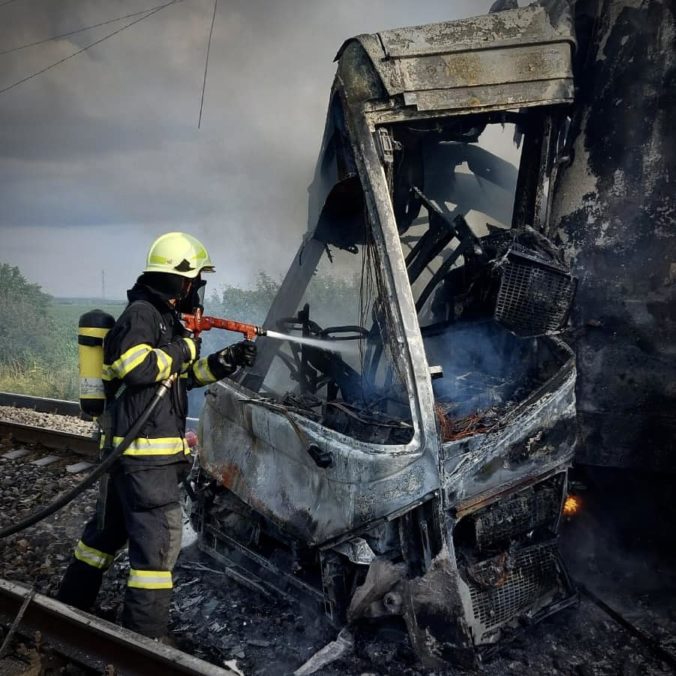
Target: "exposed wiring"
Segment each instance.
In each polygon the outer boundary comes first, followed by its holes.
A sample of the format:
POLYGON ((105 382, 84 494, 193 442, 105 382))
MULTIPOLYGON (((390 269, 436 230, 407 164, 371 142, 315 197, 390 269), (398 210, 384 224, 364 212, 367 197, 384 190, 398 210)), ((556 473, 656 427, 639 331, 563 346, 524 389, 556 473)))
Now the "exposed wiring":
POLYGON ((128 28, 153 15, 165 8, 183 0, 171 0, 171 1, 159 6, 153 10, 149 10, 145 15, 131 22, 82 48, 52 64, 21 79, 1 89, 0 90, 0 95, 46 72, 72 58, 86 51, 123 31, 128 28))
MULTIPOLYGON (((124 15, 74 30, 30 43, 26 43, 6 50, 0 51, 0 56, 25 49, 43 44, 60 39, 102 26, 136 16, 147 13, 165 6, 166 2, 164 5, 151 7, 147 9, 124 15)), ((10 0, 12 3, 14 0, 10 0)))
POLYGON ((200 106, 198 122, 198 129, 201 128, 201 123, 205 93, 208 68, 209 58, 216 13, 217 9, 218 0, 214 0, 214 6, 211 23, 208 41, 204 72, 200 106))

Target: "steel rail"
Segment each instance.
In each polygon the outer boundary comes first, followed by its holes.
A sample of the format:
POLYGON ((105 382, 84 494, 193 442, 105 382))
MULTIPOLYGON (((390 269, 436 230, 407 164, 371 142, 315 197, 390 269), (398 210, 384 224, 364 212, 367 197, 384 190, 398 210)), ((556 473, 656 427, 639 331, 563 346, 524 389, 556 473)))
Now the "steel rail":
POLYGON ((60 431, 49 428, 39 427, 4 420, 0 420, 0 437, 9 437, 15 442, 30 444, 39 444, 50 450, 62 450, 69 451, 92 458, 98 455, 98 439, 94 437, 60 431))
POLYGON ((52 413, 74 417, 86 420, 91 420, 91 418, 82 413, 78 402, 40 397, 9 392, 0 391, 0 406, 6 406, 18 408, 25 408, 45 413, 52 413))
MULTIPOLYGON (((48 449, 69 451, 92 458, 98 456, 98 437, 60 431, 50 428, 34 426, 6 420, 0 420, 0 437, 8 437, 19 443, 32 444, 39 444, 48 449)), ((49 413, 73 417, 88 421, 93 420, 81 411, 78 402, 40 397, 9 392, 0 392, 0 406, 33 410, 42 413, 49 413)), ((186 421, 188 429, 196 429, 199 421, 195 418, 188 417, 186 421)))
MULTIPOLYGON (((92 421, 91 417, 81 411, 79 403, 75 401, 64 400, 40 397, 16 393, 0 391, 0 406, 31 409, 39 412, 56 414, 79 418, 88 421, 92 421)), ((185 418, 189 428, 196 429, 198 422, 198 418, 192 417, 185 418)))
POLYGON ((29 639, 39 630, 43 642, 56 652, 82 668, 95 670, 99 673, 114 673, 123 676, 147 676, 151 674, 161 674, 165 676, 236 676, 234 671, 214 665, 176 649, 140 635, 82 611, 73 608, 41 594, 36 594, 27 602, 31 589, 22 584, 0 579, 0 623, 6 626, 13 625, 23 606, 24 614, 16 624, 16 633, 29 639))

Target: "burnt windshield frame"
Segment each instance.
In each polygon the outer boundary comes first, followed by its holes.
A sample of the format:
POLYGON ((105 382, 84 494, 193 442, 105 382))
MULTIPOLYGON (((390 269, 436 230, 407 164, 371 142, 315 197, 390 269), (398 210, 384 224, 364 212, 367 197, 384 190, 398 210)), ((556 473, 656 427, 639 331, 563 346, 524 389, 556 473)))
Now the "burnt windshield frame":
MULTIPOLYGON (((501 251, 506 251, 514 237, 534 230, 547 231, 547 185, 560 162, 559 121, 566 120, 561 110, 534 110, 397 121, 374 128, 373 139, 378 144, 413 301, 428 365, 439 365, 439 379, 432 383, 437 417, 437 402, 451 402, 454 416, 476 416, 502 402, 509 407, 526 395, 530 382, 534 386, 550 377, 560 361, 547 340, 525 341, 496 325, 493 317, 501 251), (454 210, 454 205, 473 204, 471 199, 457 192, 463 184, 437 193, 425 183, 438 187, 451 178, 459 165, 458 157, 465 161, 472 174, 477 167, 486 171, 486 179, 508 186, 512 204, 508 218, 479 229, 468 227, 463 209, 454 210), (472 145, 490 124, 512 124, 519 152, 505 151, 508 146, 497 144, 504 158, 513 157, 509 182, 500 181, 499 171, 505 169, 499 153, 491 163, 482 162, 486 157, 462 147, 446 165, 433 159, 434 145, 426 149, 432 156, 424 156, 424 144, 411 136, 415 134, 432 139, 431 144, 472 145), (524 368, 510 371, 500 362, 503 352, 516 357, 504 363, 529 362, 524 368), (468 374, 476 372, 483 377, 469 383, 468 374), (443 400, 439 393, 451 382, 452 386, 443 400), (403 242, 410 228, 409 250, 403 242), (469 398, 470 387, 478 393, 469 398)), ((488 211, 479 207, 479 216, 486 216, 488 211)))
MULTIPOLYGON (((331 429, 363 442, 390 445, 408 444, 415 434, 408 378, 399 373, 400 367, 389 345, 396 333, 387 300, 389 296, 382 271, 386 266, 377 261, 382 254, 376 245, 361 180, 357 170, 340 97, 336 93, 332 99, 320 156, 311 188, 310 213, 316 213, 315 226, 310 228, 266 319, 265 327, 273 331, 288 332, 307 338, 327 338, 328 332, 340 341, 358 341, 360 366, 355 370, 347 358, 334 358, 310 346, 286 348, 281 342, 264 337, 259 338, 259 356, 256 366, 242 375, 241 384, 265 397, 272 396, 295 411, 331 429), (345 258, 361 261, 361 279, 355 288, 359 295, 355 301, 363 319, 362 302, 367 306, 368 322, 352 321, 337 326, 326 318, 326 308, 306 301, 319 274, 330 274, 334 261, 344 261, 335 270, 345 272, 345 258), (289 377, 297 385, 282 391, 284 377, 289 377), (390 430, 387 435, 368 432, 369 426, 390 430), (290 372, 282 378, 283 366, 290 372)), ((335 306, 335 318, 340 323, 341 314, 335 306)))
MULTIPOLYGON (((500 229, 512 230, 528 226, 546 234, 550 197, 549 187, 561 162, 562 133, 565 137, 566 109, 558 105, 514 111, 502 111, 473 114, 408 117, 375 126, 373 137, 380 150, 381 160, 386 176, 396 224, 403 244, 407 232, 424 207, 428 215, 428 231, 420 239, 408 237, 415 245, 412 250, 404 251, 410 283, 413 287, 421 270, 453 240, 456 250, 446 260, 447 274, 453 265, 463 267, 465 262, 479 259, 482 253, 480 238, 471 236, 463 217, 478 209, 473 215, 482 237, 500 229), (477 145, 481 136, 492 124, 494 135, 497 125, 513 125, 514 133, 512 150, 499 144, 497 152, 490 146, 490 135, 482 146, 477 145), (473 197, 462 192, 459 184, 454 188, 445 187, 461 178, 466 182, 470 174, 475 176, 477 183, 486 187, 475 189, 473 197), (438 181, 439 171, 426 165, 438 161, 445 157, 444 171, 449 183, 438 181), (456 207, 450 211, 442 204, 445 199, 453 201, 454 189, 456 207), (439 158, 433 160, 426 156, 433 147, 439 158), (482 203, 478 199, 487 187, 489 191, 482 203), (440 185, 446 193, 438 202, 440 185), (486 217, 483 224, 477 223, 482 215, 486 217), (516 154, 512 163, 507 158, 516 154), (494 204, 499 199, 503 206, 494 204)), ((433 289, 412 289, 418 314, 433 289)), ((471 181, 467 188, 473 190, 471 181)))
MULTIPOLYGON (((347 130, 344 108, 339 93, 334 91, 330 99, 319 156, 315 168, 313 180, 309 188, 307 229, 300 248, 294 257, 281 286, 274 299, 264 323, 265 328, 274 328, 279 320, 289 316, 297 310, 301 294, 306 284, 304 264, 316 266, 324 250, 324 244, 311 238, 319 223, 322 212, 334 189, 342 183, 342 187, 337 189, 335 196, 345 189, 358 174, 347 130)), ((258 340, 258 354, 255 367, 244 369, 239 377, 239 384, 257 393, 280 345, 264 338, 258 340)))

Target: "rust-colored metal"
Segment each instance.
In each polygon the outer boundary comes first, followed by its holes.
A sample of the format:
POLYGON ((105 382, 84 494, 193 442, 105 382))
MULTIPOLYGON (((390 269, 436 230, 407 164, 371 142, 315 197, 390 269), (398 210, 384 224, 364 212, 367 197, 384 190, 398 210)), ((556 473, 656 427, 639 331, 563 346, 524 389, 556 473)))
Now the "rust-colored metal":
POLYGON ((475 413, 460 419, 454 420, 445 413, 443 406, 436 404, 434 408, 437 419, 439 423, 442 440, 444 442, 455 441, 480 433, 489 431, 491 428, 484 423, 484 418, 480 412, 475 413))
POLYGON ((220 478, 221 484, 226 488, 232 489, 240 473, 239 468, 233 464, 229 464, 219 468, 217 473, 220 478))

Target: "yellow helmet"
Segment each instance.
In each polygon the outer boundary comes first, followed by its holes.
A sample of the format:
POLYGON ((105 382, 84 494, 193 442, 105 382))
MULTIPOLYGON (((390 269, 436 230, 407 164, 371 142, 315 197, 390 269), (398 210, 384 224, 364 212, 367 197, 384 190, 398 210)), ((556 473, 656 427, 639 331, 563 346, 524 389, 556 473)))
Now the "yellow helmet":
POLYGON ((162 235, 156 239, 150 247, 144 272, 160 272, 176 274, 188 278, 195 278, 202 272, 214 272, 214 267, 206 249, 199 240, 188 234, 180 232, 170 232, 162 235))

